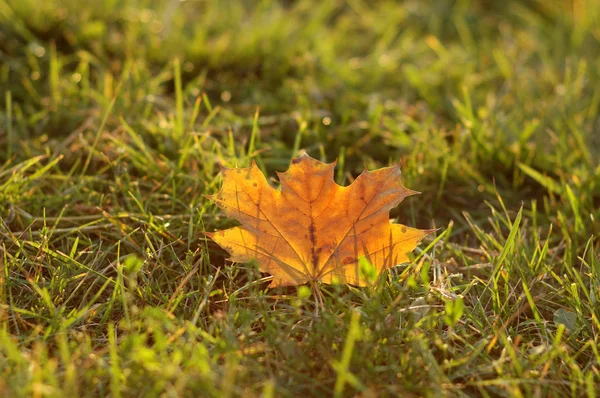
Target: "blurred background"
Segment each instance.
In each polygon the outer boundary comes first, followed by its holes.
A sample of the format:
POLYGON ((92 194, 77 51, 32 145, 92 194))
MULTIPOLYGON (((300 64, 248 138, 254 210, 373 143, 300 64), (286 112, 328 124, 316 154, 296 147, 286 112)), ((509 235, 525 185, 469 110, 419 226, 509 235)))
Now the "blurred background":
MULTIPOLYGON (((408 182, 420 177, 417 189, 428 192, 426 200, 471 206, 482 191, 493 192, 492 182, 516 192, 515 203, 527 197, 538 197, 545 188, 529 181, 530 167, 564 181, 574 173, 580 182, 588 177, 582 167, 591 165, 600 148, 598 109, 599 5, 596 0, 558 1, 337 1, 133 1, 101 0, 91 3, 74 0, 0 0, 0 103, 5 110, 10 101, 10 113, 4 112, 0 144, 8 150, 0 152, 1 160, 69 150, 65 164, 87 151, 84 144, 106 138, 95 134, 110 105, 104 130, 113 131, 126 122, 151 149, 175 161, 190 134, 210 133, 211 138, 226 149, 230 132, 234 138, 230 145, 248 148, 255 112, 259 109, 260 136, 254 146, 265 167, 283 169, 298 148, 330 161, 343 156, 349 173, 360 171, 363 163, 403 161, 408 182)), ((180 164, 193 167, 193 151, 180 164)), ((102 150, 110 158, 111 143, 102 150)))
MULTIPOLYGON (((462 206, 474 203, 470 193, 491 192, 493 178, 498 186, 524 192, 518 197, 540 195, 537 185, 528 181, 529 167, 563 180, 597 157, 600 146, 598 127, 599 4, 596 0, 550 1, 471 1, 467 0, 415 1, 251 1, 101 0, 91 3, 74 0, 0 0, 0 80, 3 109, 11 101, 10 114, 4 114, 1 161, 70 148, 69 158, 97 138, 98 126, 106 115, 104 130, 113 132, 126 122, 151 149, 172 160, 177 159, 190 134, 208 134, 225 149, 231 132, 233 145, 248 149, 255 112, 259 109, 259 133, 251 157, 260 156, 264 167, 282 169, 299 148, 330 161, 343 156, 350 174, 367 164, 403 161, 409 180, 419 175, 419 188, 462 206), (445 197, 450 185, 457 191, 445 197)), ((192 167, 193 151, 180 163, 192 167)))

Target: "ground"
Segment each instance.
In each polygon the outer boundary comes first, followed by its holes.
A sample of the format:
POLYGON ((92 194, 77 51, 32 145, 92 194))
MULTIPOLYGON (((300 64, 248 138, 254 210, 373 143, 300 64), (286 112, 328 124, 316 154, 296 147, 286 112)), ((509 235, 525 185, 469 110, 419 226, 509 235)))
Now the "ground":
POLYGON ((595 396, 600 384, 600 241, 600 4, 598 0, 546 1, 371 1, 357 0, 292 1, 56 0, 0 0, 0 392, 7 396, 353 396, 595 396), (317 314, 313 292, 307 287, 268 288, 269 277, 251 263, 230 263, 225 252, 202 233, 237 225, 204 196, 217 193, 222 181, 218 165, 247 167, 254 160, 277 188, 276 171, 286 171, 291 159, 305 152, 325 162, 337 161, 336 181, 347 185, 362 171, 401 163, 403 183, 422 194, 408 198, 389 215, 393 221, 437 232, 423 241, 408 262, 385 273, 375 287, 318 286, 324 302, 317 314))

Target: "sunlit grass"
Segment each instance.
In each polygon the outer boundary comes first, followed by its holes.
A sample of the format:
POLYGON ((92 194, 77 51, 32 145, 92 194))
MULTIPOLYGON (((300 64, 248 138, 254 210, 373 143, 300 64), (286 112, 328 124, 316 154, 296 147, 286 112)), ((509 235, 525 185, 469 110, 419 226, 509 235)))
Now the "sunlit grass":
POLYGON ((254 396, 406 395, 449 396, 595 396, 600 384, 600 242, 600 141, 598 112, 600 99, 600 5, 597 0, 547 2, 418 2, 323 1, 247 2, 97 1, 93 7, 78 1, 0 0, 0 391, 8 396, 254 396), (201 233, 235 225, 204 197, 220 187, 219 165, 246 166, 253 160, 271 177, 303 150, 324 161, 338 160, 337 182, 347 184, 362 171, 401 162, 405 186, 423 193, 408 199, 391 215, 407 225, 440 230, 416 250, 413 262, 390 271, 377 289, 323 285, 324 308, 315 316, 315 301, 308 288, 267 289, 268 281, 252 264, 228 264, 225 253, 201 233))

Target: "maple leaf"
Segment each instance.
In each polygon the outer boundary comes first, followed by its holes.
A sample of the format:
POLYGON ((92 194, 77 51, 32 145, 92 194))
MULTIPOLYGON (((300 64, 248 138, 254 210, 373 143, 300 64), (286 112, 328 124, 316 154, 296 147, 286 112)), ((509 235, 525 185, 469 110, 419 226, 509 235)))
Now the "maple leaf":
POLYGON ((285 173, 277 173, 281 184, 280 190, 271 187, 263 174, 253 161, 250 168, 222 168, 223 186, 217 194, 209 196, 227 215, 241 222, 241 226, 206 234, 230 253, 232 261, 245 263, 255 259, 261 271, 271 274, 273 278, 270 287, 302 284, 307 282, 342 283, 363 286, 369 284, 359 267, 359 259, 366 258, 379 274, 383 270, 408 261, 408 254, 429 231, 416 229, 389 222, 389 211, 396 206, 406 197, 418 193, 404 187, 401 182, 399 165, 361 173, 350 186, 340 186, 332 180, 336 163, 326 164, 305 155, 292 160, 290 167, 285 173))

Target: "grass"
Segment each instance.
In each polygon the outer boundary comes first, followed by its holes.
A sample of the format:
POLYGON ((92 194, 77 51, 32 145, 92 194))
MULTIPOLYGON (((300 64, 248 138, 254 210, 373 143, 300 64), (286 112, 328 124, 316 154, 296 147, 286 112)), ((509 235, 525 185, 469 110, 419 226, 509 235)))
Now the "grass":
POLYGON ((441 1, 371 2, 359 0, 228 2, 98 0, 93 7, 78 0, 0 0, 0 331, 0 392, 7 396, 354 396, 595 396, 600 386, 600 221, 600 5, 597 0, 557 1, 441 1), (314 298, 306 287, 268 290, 268 278, 252 264, 228 264, 225 253, 201 233, 234 225, 204 195, 216 192, 221 183, 217 164, 246 166, 254 159, 270 178, 302 151, 326 161, 338 160, 337 182, 348 183, 363 170, 402 162, 404 184, 423 193, 406 201, 390 216, 418 228, 439 228, 438 235, 422 243, 411 262, 388 272, 379 287, 323 286, 324 308, 315 318, 314 298))

